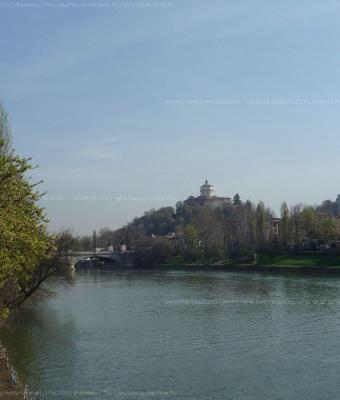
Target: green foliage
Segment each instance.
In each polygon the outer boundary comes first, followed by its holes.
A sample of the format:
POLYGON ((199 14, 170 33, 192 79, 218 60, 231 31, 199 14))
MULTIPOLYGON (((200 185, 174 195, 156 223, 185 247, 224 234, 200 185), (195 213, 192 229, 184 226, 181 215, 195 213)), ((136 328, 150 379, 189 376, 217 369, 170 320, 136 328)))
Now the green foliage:
POLYGON ((149 266, 158 265, 160 265, 170 258, 173 254, 173 249, 171 245, 168 241, 160 239, 156 239, 153 244, 150 250, 148 260, 149 266))
POLYGON ((0 310, 0 319, 6 320, 8 318, 9 314, 9 308, 4 306, 2 306, 2 308, 0 310))
POLYGON ((304 252, 296 254, 285 254, 271 255, 267 254, 260 257, 259 262, 261 265, 274 266, 297 267, 340 267, 340 256, 337 254, 331 254, 316 252, 304 252))
POLYGON ((337 223, 334 219, 330 218, 324 218, 319 220, 318 227, 319 235, 320 239, 325 241, 332 240, 336 239, 337 235, 337 223))
POLYGON ((46 219, 44 210, 37 204, 42 195, 35 189, 36 185, 30 183, 26 175, 32 168, 29 159, 25 159, 4 151, 4 145, 1 145, 0 150, 0 272, 0 309, 5 310, 9 296, 14 304, 18 293, 25 290, 27 283, 31 280, 32 276, 39 265, 51 256, 53 248, 53 238, 48 235, 46 228, 46 219))
POLYGON ((142 225, 147 236, 148 235, 166 235, 175 230, 176 221, 175 220, 175 212, 174 208, 170 207, 164 207, 157 210, 152 210, 145 213, 143 217, 134 220, 132 224, 134 226, 142 225))
POLYGON ((283 202, 281 206, 281 217, 280 232, 280 236, 281 242, 284 247, 287 246, 287 242, 289 237, 289 217, 290 219, 289 210, 286 202, 283 202))
POLYGON ((233 198, 232 204, 235 205, 239 205, 241 204, 241 200, 239 195, 240 194, 236 193, 233 198))
POLYGON ((11 130, 8 118, 8 115, 3 106, 1 102, 0 103, 0 155, 4 155, 9 153, 10 152, 11 142, 11 130))
POLYGON ((242 202, 237 193, 232 202, 216 208, 205 205, 189 204, 185 202, 178 202, 175 209, 168 207, 150 211, 140 218, 135 218, 133 222, 116 232, 103 232, 103 237, 108 233, 115 238, 124 237, 128 246, 138 249, 153 249, 159 260, 161 247, 157 241, 159 239, 169 240, 166 252, 172 260, 181 260, 191 263, 197 262, 202 264, 216 260, 236 259, 253 257, 255 252, 264 253, 270 253, 301 250, 336 248, 335 241, 340 239, 340 220, 324 212, 333 209, 333 203, 326 201, 320 206, 311 207, 298 204, 290 208, 284 201, 281 206, 281 219, 276 218, 274 212, 265 206, 263 202, 253 205, 250 201, 242 202), (163 237, 174 231, 174 237, 163 237))
POLYGON ((184 229, 184 238, 187 248, 197 248, 198 246, 198 231, 196 227, 192 225, 187 225, 184 229))
POLYGON ((265 242, 265 224, 266 216, 265 207, 263 202, 259 202, 256 208, 256 236, 257 248, 262 250, 265 242))

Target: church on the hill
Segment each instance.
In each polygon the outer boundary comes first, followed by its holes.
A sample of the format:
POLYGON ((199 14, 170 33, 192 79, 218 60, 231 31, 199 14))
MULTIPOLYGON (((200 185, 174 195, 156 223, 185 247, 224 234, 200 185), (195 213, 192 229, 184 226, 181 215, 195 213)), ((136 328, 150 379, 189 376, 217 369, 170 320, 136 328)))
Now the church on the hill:
POLYGON ((213 185, 209 184, 207 179, 204 184, 200 188, 200 195, 195 197, 196 196, 191 196, 183 202, 186 204, 191 205, 206 206, 212 208, 221 207, 226 204, 231 204, 231 198, 227 197, 219 197, 214 195, 214 189, 213 185))

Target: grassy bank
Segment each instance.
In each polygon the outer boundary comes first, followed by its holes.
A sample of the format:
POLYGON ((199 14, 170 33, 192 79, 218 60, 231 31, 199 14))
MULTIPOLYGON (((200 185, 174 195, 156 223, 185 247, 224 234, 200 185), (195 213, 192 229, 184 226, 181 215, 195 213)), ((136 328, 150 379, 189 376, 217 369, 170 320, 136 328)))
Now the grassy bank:
POLYGON ((308 252, 303 253, 274 255, 260 255, 258 258, 258 265, 266 266, 270 266, 291 267, 321 267, 319 268, 325 267, 340 268, 340 254, 334 253, 308 252))
POLYGON ((252 257, 236 258, 226 258, 218 260, 214 259, 200 259, 193 261, 189 261, 184 259, 179 256, 175 257, 163 264, 163 267, 169 268, 194 267, 214 267, 214 268, 218 267, 228 269, 236 268, 245 269, 243 268, 252 269, 280 268, 295 269, 310 269, 314 268, 325 269, 340 269, 340 254, 336 253, 308 252, 302 252, 304 253, 270 254, 264 254, 258 255, 256 264, 252 257))
POLYGON ((233 263, 229 258, 222 259, 210 258, 202 258, 195 260, 189 260, 180 256, 176 256, 161 265, 164 267, 170 268, 187 267, 216 267, 220 266, 221 267, 229 265, 233 263))

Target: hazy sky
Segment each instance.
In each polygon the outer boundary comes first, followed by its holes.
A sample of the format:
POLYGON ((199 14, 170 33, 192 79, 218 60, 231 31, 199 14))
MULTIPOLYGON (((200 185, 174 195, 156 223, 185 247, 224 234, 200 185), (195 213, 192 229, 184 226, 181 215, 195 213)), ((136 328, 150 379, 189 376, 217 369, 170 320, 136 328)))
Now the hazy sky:
POLYGON ((287 0, 279 2, 249 0, 225 1, 209 0, 129 1, 18 1, 9 3, 0 1, 0 94, 12 121, 15 148, 20 155, 31 156, 39 167, 34 173, 34 180, 44 179, 41 189, 49 191, 44 203, 51 221, 51 229, 73 228, 75 232, 84 234, 104 226, 116 228, 151 208, 171 205, 197 192, 205 178, 214 184, 216 194, 232 196, 238 191, 243 199, 262 200, 277 211, 281 201, 315 203, 327 198, 334 198, 340 190, 340 1, 287 0))

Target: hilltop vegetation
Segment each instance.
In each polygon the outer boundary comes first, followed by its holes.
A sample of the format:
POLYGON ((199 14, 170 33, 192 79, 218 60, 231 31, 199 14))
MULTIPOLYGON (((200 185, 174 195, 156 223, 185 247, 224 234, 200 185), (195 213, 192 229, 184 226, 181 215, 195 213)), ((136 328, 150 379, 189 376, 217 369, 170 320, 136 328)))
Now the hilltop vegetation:
POLYGON ((100 231, 97 240, 102 243, 112 242, 116 248, 123 242, 130 248, 134 248, 138 253, 148 254, 147 262, 158 264, 166 262, 189 263, 193 262, 204 263, 211 263, 220 260, 251 259, 255 253, 268 254, 280 254, 305 250, 314 250, 322 248, 335 248, 336 242, 340 237, 339 220, 334 216, 330 201, 326 201, 321 205, 316 206, 296 205, 289 208, 285 202, 281 206, 280 218, 276 218, 275 213, 261 202, 254 204, 250 201, 242 202, 238 193, 231 204, 227 204, 222 207, 212 208, 204 206, 195 206, 180 202, 174 207, 165 207, 147 212, 141 218, 136 218, 130 223, 121 229, 115 231, 105 228, 100 231))

